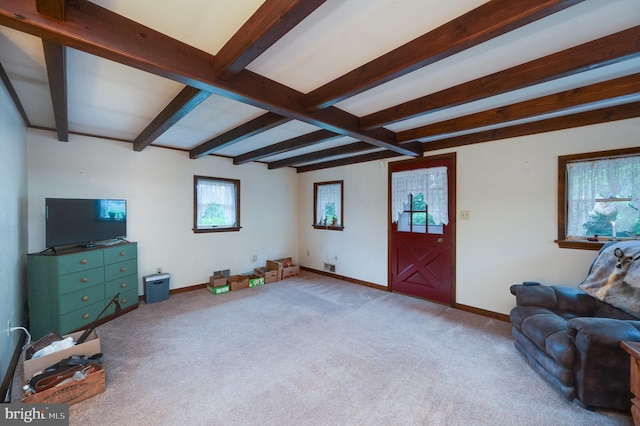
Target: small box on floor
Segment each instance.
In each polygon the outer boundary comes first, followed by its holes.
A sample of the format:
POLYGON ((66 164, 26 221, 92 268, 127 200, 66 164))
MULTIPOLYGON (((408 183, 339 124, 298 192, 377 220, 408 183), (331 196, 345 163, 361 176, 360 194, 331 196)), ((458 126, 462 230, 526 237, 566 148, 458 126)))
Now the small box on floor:
POLYGON ((264 277, 262 277, 256 274, 251 274, 247 276, 247 278, 249 283, 249 287, 255 287, 260 286, 265 284, 265 280, 264 277))
POLYGON ((278 281, 278 269, 276 266, 272 271, 265 267, 261 267, 263 268, 254 268, 254 272, 258 275, 264 277, 264 281, 266 285, 267 284, 273 283, 278 281))
POLYGON ((231 290, 230 286, 227 282, 227 278, 222 275, 215 275, 210 277, 210 280, 207 286, 207 288, 211 293, 216 294, 222 294, 227 292, 231 290))
POLYGON ((230 285, 231 291, 236 291, 242 289, 249 288, 249 281, 247 277, 246 276, 238 275, 232 275, 234 276, 227 277, 227 281, 230 285))
POLYGON ((279 275, 279 279, 283 279, 298 275, 300 274, 300 268, 298 265, 294 265, 291 257, 287 257, 289 258, 284 258, 273 261, 268 261, 266 267, 270 269, 276 265, 278 265, 279 275))

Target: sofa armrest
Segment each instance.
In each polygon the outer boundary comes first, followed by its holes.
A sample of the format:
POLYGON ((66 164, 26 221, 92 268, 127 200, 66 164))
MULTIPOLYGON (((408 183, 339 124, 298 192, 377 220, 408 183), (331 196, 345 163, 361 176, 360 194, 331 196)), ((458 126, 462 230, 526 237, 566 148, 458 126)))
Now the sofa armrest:
POLYGON ((592 345, 609 346, 617 347, 620 341, 640 341, 640 321, 632 320, 622 320, 610 318, 584 317, 570 319, 567 323, 568 332, 574 343, 578 335, 588 344, 592 345))
POLYGON ((552 287, 541 285, 533 285, 527 286, 520 284, 510 286, 510 292, 516 296, 516 302, 518 306, 534 306, 552 309, 556 308, 557 304, 557 299, 552 287))

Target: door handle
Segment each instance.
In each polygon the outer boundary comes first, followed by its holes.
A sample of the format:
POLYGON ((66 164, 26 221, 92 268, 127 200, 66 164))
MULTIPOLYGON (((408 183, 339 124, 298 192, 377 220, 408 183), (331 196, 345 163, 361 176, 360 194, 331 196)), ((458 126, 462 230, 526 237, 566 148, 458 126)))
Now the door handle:
POLYGON ((437 239, 438 244, 439 243, 443 243, 444 242, 444 238, 441 237, 437 239))

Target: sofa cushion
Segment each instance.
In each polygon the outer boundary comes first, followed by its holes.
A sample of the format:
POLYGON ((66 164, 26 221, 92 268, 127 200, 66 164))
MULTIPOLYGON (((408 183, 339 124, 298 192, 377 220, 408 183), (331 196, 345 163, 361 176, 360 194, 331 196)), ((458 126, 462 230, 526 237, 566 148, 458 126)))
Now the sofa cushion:
POLYGON ((522 333, 559 364, 567 368, 571 368, 575 359, 575 348, 569 337, 566 319, 554 313, 539 313, 528 317, 523 320, 521 329, 522 333))

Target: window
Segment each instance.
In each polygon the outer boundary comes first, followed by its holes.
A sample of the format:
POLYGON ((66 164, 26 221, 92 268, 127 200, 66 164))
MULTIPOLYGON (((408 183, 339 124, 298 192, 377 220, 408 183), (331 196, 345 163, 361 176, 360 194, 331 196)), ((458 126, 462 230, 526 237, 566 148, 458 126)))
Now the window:
POLYGON ((398 223, 397 230, 401 232, 443 234, 443 225, 448 224, 448 204, 447 167, 438 167, 415 169, 393 172, 391 177, 392 195, 392 216, 391 221, 398 223))
POLYGON ((343 181, 332 181, 328 182, 314 183, 314 217, 313 226, 317 229, 343 230, 344 226, 343 219, 343 181))
POLYGON ((561 247, 598 249, 605 240, 640 238, 640 148, 626 149, 559 157, 559 188, 558 203, 564 208, 559 208, 558 229, 558 242, 561 247))
POLYGON ((194 176, 194 226, 193 231, 197 233, 202 232, 212 232, 235 231, 240 230, 240 180, 227 179, 198 176, 194 176))

